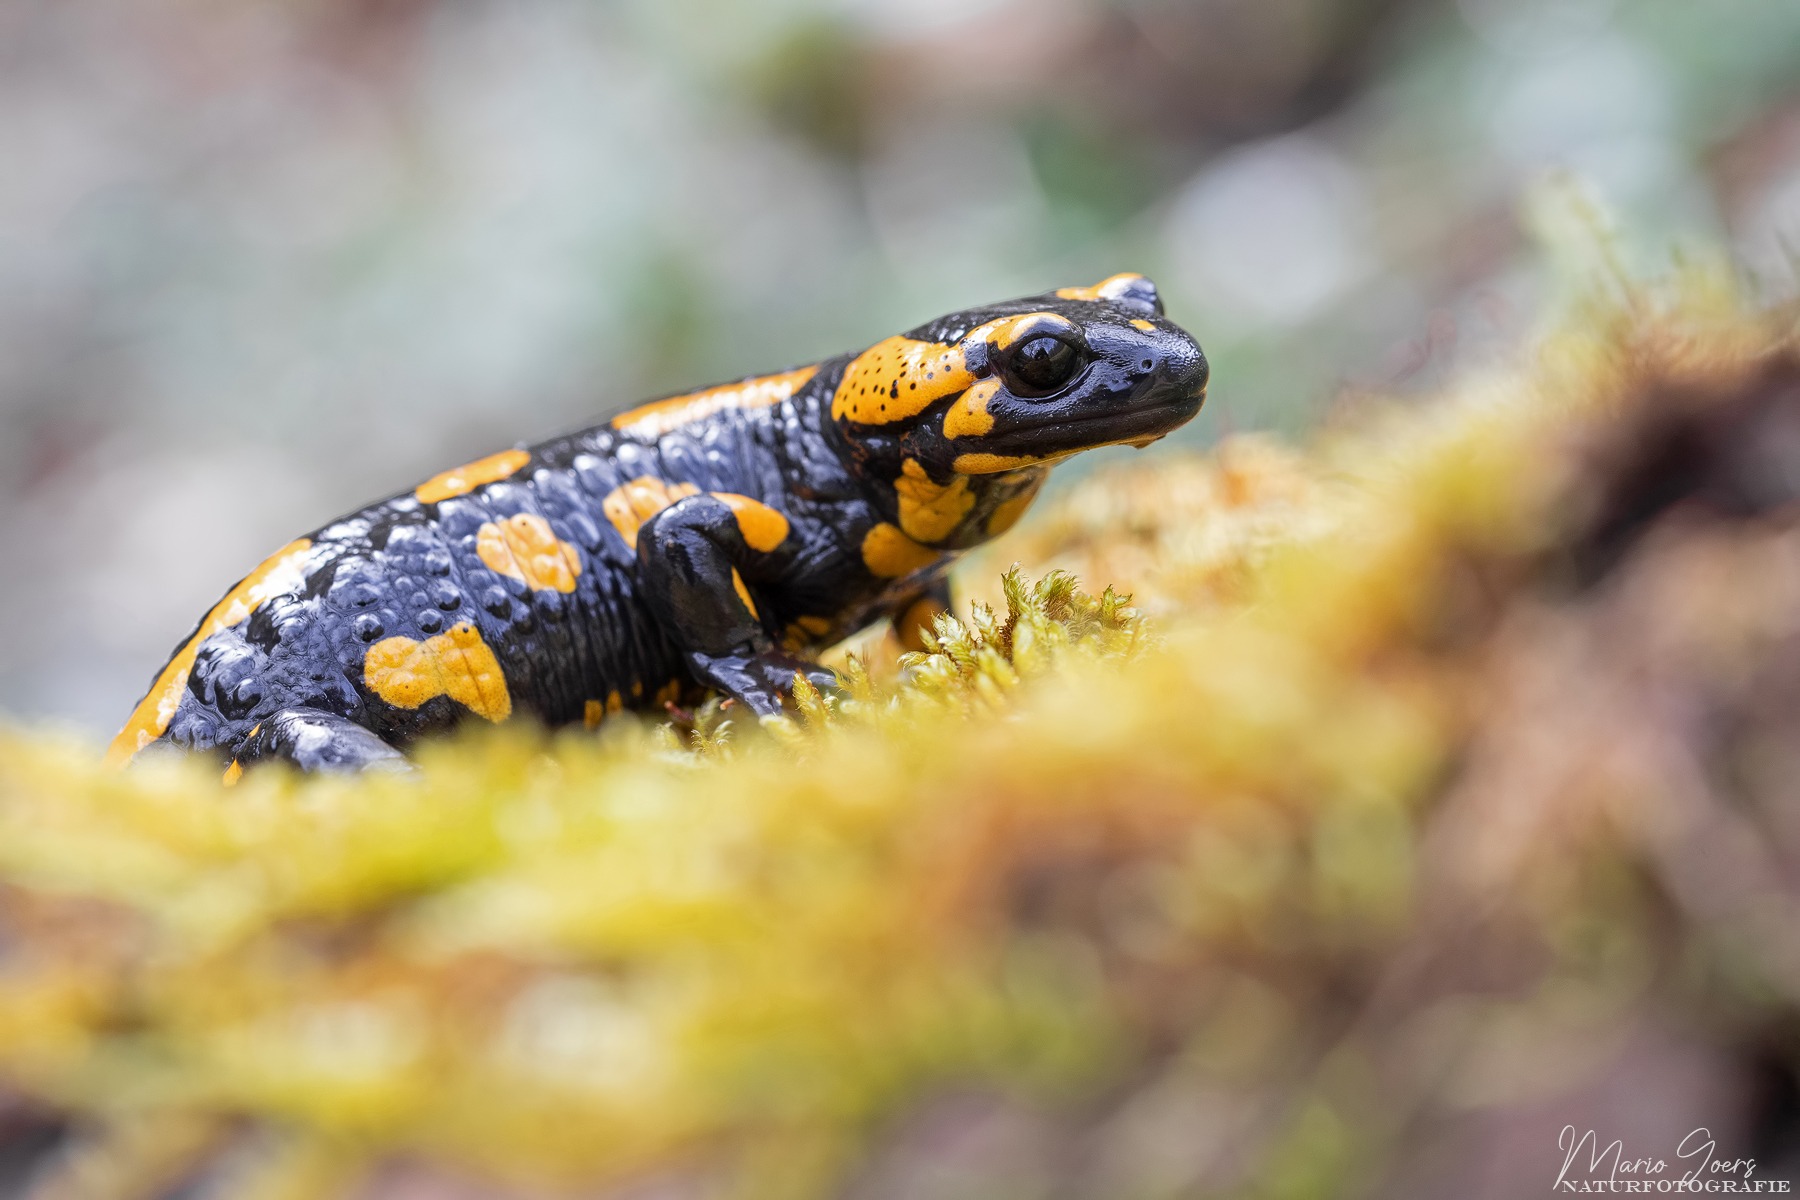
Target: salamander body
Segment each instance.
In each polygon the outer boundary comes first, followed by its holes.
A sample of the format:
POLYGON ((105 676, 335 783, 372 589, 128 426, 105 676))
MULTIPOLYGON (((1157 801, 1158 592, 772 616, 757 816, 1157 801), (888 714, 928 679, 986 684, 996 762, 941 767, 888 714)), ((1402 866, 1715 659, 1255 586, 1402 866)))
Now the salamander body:
POLYGON ((797 670, 824 686, 833 678, 807 655, 887 615, 906 638, 948 605, 946 574, 957 554, 1002 532, 1020 517, 1055 462, 1101 444, 1149 444, 1188 420, 1202 407, 1209 368, 1197 342, 1166 319, 1153 284, 1133 275, 949 315, 855 354, 655 401, 574 434, 489 455, 326 525, 280 549, 230 590, 174 652, 107 752, 120 766, 154 743, 216 754, 232 780, 249 762, 281 757, 310 769, 399 765, 415 740, 473 717, 498 722, 521 712, 558 726, 717 689, 764 716, 780 712, 797 670))

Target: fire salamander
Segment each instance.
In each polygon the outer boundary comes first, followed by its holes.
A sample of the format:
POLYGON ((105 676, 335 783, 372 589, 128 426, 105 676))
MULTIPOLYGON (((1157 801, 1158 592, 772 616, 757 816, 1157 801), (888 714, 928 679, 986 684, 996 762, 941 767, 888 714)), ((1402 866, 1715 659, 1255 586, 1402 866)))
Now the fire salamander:
POLYGON ((888 615, 905 639, 948 605, 947 572, 957 554, 1006 530, 1022 516, 1053 464, 1081 450, 1114 444, 1147 445, 1187 422, 1202 407, 1209 367, 1196 340, 1167 320, 1152 282, 1124 273, 1103 282, 951 314, 851 355, 655 401, 569 436, 491 454, 329 524, 280 548, 222 597, 169 659, 107 753, 120 766, 156 742, 217 755, 231 783, 253 762, 282 758, 307 770, 405 766, 408 745, 471 716, 498 722, 523 711, 550 725, 587 722, 714 689, 763 717, 781 712, 797 671, 826 687, 834 678, 806 655, 888 615))

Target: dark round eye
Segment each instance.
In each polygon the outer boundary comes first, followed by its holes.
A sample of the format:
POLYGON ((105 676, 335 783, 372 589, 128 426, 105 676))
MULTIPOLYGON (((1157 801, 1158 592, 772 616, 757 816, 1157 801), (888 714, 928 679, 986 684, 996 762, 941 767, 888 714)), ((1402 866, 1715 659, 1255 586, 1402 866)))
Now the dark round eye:
POLYGON ((1082 363, 1081 356, 1073 346, 1055 337, 1040 336, 1021 343, 1011 354, 1008 363, 1008 382, 1014 391, 1024 395, 1046 395, 1063 386, 1076 374, 1082 363))

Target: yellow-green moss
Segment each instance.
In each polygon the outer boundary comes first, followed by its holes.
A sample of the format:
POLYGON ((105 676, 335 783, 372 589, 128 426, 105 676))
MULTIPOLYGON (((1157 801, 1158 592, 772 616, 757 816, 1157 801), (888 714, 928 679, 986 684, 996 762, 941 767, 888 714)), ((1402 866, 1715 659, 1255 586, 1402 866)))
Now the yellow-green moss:
MULTIPOLYGON (((1395 1057, 1394 1029, 1485 1047, 1500 1019, 1577 1026, 1630 1005, 1646 984, 1646 938, 1629 883, 1605 893, 1602 866, 1643 854, 1613 778, 1520 779, 1517 810, 1467 799, 1468 774, 1526 732, 1506 715, 1541 650, 1529 622, 1562 620, 1534 582, 1578 507, 1585 439, 1627 420, 1652 380, 1738 378, 1779 342, 1769 322, 1690 309, 1590 322, 1551 339, 1534 369, 1418 409, 1372 415, 1303 456, 1258 439, 1082 483, 1003 552, 1029 562, 960 621, 943 620, 904 680, 847 663, 845 701, 802 691, 798 719, 747 730, 709 709, 694 736, 623 720, 592 736, 502 726, 422 749, 419 778, 303 779, 264 769, 226 792, 210 767, 162 760, 119 775, 100 770, 93 748, 18 729, 0 735, 0 1076, 24 1096, 98 1122, 87 1156, 143 1180, 236 1145, 234 1194, 330 1195, 395 1153, 520 1183, 570 1183, 676 1169, 731 1181, 746 1194, 811 1194, 843 1177, 871 1132, 945 1090, 987 1089, 1055 1108, 1133 1080, 1234 1090, 1267 1112, 1202 1189, 1326 1196, 1371 1176, 1405 1115, 1435 1093, 1395 1057), (1495 903, 1548 957, 1514 999, 1421 999, 1406 957, 1448 954, 1437 919, 1495 903), (1153 629, 1117 594, 1083 595, 1054 565, 1135 594, 1153 629), (1450 816, 1468 810, 1496 824, 1473 840, 1450 816), (1540 1012, 1539 988, 1578 999, 1540 1012), (1373 1109, 1354 1093, 1387 1088, 1373 1109)), ((1553 728, 1522 758, 1560 753, 1553 728)), ((1761 644, 1748 621, 1731 653, 1761 644)))

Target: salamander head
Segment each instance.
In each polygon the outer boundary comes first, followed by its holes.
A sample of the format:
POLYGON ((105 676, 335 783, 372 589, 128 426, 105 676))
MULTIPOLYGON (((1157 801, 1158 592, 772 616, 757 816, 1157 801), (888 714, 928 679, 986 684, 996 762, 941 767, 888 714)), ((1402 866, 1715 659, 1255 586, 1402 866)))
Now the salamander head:
POLYGON ((832 399, 831 416, 865 469, 881 478, 896 477, 903 462, 941 481, 948 475, 985 475, 1044 465, 1086 449, 1115 444, 1148 445, 1190 420, 1203 404, 1209 368, 1194 338, 1165 318, 1155 286, 1141 275, 1124 274, 1091 287, 1073 288, 952 314, 872 347, 849 363, 832 399))

